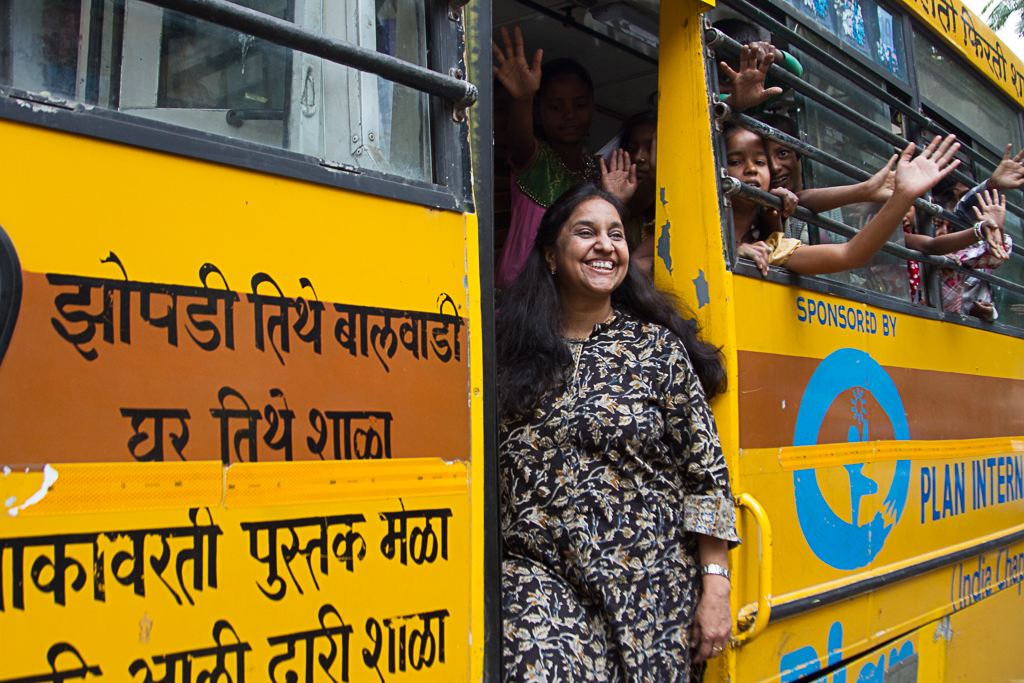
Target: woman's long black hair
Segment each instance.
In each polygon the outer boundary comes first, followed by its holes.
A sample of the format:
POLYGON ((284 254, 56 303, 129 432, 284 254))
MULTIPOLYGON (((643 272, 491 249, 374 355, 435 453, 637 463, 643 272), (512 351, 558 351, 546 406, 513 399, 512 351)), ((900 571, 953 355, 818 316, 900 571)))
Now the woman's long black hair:
MULTIPOLYGON (((578 205, 590 199, 599 198, 611 203, 625 223, 626 209, 617 198, 591 183, 580 183, 565 192, 546 212, 541 222, 535 242, 521 274, 500 296, 498 301, 497 344, 499 409, 502 417, 528 416, 544 394, 563 381, 564 371, 571 361, 570 349, 565 341, 562 304, 555 277, 551 275, 544 254, 544 247, 554 247, 562 228, 578 205)), ((699 339, 696 320, 682 318, 683 305, 656 287, 648 277, 630 263, 624 282, 612 293, 612 305, 616 310, 628 313, 642 321, 661 325, 669 329, 683 342, 695 371, 708 397, 715 395, 725 386, 725 371, 719 349, 699 339)))

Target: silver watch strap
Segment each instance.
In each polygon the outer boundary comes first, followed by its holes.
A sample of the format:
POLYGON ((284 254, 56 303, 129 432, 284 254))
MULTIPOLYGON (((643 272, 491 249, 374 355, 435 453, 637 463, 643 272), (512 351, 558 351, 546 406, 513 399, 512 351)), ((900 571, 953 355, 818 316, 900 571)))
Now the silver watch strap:
POLYGON ((702 566, 701 571, 701 576, 712 575, 717 575, 722 576, 728 580, 731 580, 731 574, 727 568, 718 564, 707 564, 702 566))

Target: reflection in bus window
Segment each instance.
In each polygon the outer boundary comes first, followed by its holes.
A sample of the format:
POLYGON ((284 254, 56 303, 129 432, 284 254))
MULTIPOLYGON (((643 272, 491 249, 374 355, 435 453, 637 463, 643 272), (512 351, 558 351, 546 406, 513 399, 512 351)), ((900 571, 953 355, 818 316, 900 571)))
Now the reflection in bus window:
MULTIPOLYGON (((10 19, 0 25, 0 85, 61 97, 163 122, 323 158, 340 163, 429 182, 433 180, 428 96, 369 74, 337 65, 138 0, 0 0, 0 15, 10 19)), ((289 0, 239 0, 235 3, 424 67, 427 61, 425 0, 350 0, 328 3, 296 3, 289 0)))
MULTIPOLYGON (((163 108, 268 110, 283 115, 286 71, 289 59, 288 51, 231 30, 209 25, 194 18, 173 12, 165 12, 163 19, 157 106, 163 108)), ((285 18, 286 0, 250 0, 241 4, 278 18, 285 18)))
POLYGON ((830 33, 837 34, 842 41, 903 81, 907 81, 901 19, 873 0, 787 0, 791 5, 830 33))
POLYGON ((15 2, 16 8, 10 7, 11 1, 0 2, 0 10, 7 19, 8 29, 4 31, 2 55, 4 82, 20 89, 48 92, 56 96, 75 98, 79 78, 80 40, 79 16, 81 9, 81 0, 39 0, 35 2, 15 2))
POLYGON ((1021 142, 1017 113, 989 90, 987 86, 939 49, 925 36, 915 30, 914 37, 915 62, 920 93, 923 98, 985 140, 991 148, 1002 151, 1007 143, 1013 143, 1015 150, 1020 150, 1021 142))

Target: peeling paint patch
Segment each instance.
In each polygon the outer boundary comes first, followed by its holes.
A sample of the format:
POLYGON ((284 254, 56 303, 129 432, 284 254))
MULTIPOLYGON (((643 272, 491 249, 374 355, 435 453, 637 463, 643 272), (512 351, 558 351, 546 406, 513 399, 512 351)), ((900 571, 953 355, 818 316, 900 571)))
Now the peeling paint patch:
POLYGON ((698 308, 703 308, 703 306, 710 303, 708 283, 707 282, 703 270, 698 270, 698 277, 693 279, 693 282, 695 286, 695 292, 698 303, 698 308))
POLYGON ((20 106, 31 109, 35 113, 42 113, 55 114, 60 110, 56 107, 18 99, 16 101, 20 106))
POLYGON ((140 643, 147 644, 150 642, 151 631, 153 626, 153 621, 148 617, 148 613, 145 613, 139 623, 140 629, 140 635, 139 639, 140 643))
POLYGON ((47 494, 58 478, 58 472, 48 464, 44 466, 43 475, 43 481, 39 489, 33 494, 23 503, 19 506, 11 506, 7 511, 9 515, 13 517, 18 515, 24 509, 41 501, 47 494))
POLYGON ((671 238, 670 237, 670 222, 667 221, 662 228, 662 232, 657 244, 657 253, 664 263, 666 268, 671 275, 672 272, 672 261, 670 251, 671 238))

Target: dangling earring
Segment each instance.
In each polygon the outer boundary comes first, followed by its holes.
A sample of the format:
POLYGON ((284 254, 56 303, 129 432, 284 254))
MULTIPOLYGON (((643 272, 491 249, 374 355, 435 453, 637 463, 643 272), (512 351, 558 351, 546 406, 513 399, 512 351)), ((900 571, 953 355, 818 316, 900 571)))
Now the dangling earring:
POLYGON ((551 274, 554 276, 556 273, 556 269, 552 266, 550 269, 551 274))

